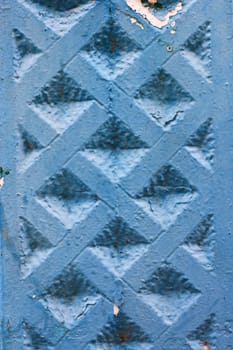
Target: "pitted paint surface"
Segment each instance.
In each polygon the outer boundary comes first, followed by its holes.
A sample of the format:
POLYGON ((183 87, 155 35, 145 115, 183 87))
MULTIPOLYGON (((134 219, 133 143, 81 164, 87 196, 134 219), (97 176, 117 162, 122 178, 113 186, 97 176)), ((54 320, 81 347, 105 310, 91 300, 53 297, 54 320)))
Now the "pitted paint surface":
POLYGON ((0 175, 2 268, 0 308, 2 313, 0 350, 233 350, 232 251, 232 109, 232 17, 228 2, 211 2, 207 0, 185 0, 180 4, 174 0, 95 0, 3 0, 0 7, 1 51, 5 63, 0 71, 1 116, 0 121, 0 166, 11 171, 4 181, 0 175))

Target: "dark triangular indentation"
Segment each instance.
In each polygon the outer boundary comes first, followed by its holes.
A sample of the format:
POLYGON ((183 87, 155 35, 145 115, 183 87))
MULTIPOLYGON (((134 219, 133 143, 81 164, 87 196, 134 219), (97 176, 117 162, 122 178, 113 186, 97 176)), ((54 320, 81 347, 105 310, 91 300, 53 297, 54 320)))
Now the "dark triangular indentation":
POLYGON ((44 250, 48 249, 52 247, 51 243, 49 242, 47 238, 43 237, 39 231, 35 229, 33 225, 30 222, 23 218, 21 218, 21 231, 22 235, 21 237, 26 245, 29 252, 25 254, 27 255, 31 254, 37 250, 44 250))
POLYGON ((81 89, 80 87, 68 74, 61 70, 57 75, 53 77, 51 81, 45 86, 42 89, 40 94, 34 98, 33 103, 36 105, 41 105, 46 104, 52 106, 63 104, 86 101, 90 101, 91 97, 86 91, 81 89))
POLYGON ((206 346, 206 349, 216 350, 216 345, 215 324, 215 315, 211 314, 209 318, 205 320, 203 324, 202 324, 194 331, 187 337, 188 344, 190 345, 193 350, 202 349, 204 349, 204 346, 206 346))
POLYGON ((165 322, 170 323, 174 321, 181 314, 184 309, 189 307, 193 302, 195 298, 199 293, 199 292, 188 280, 183 274, 175 270, 173 267, 168 264, 164 264, 163 266, 159 267, 151 277, 150 280, 146 281, 140 291, 144 296, 146 302, 148 302, 153 305, 159 315, 164 318, 165 322))
POLYGON ((92 197, 90 190, 84 183, 71 173, 64 169, 59 173, 49 179, 47 182, 41 189, 38 193, 40 197, 44 198, 48 196, 57 197, 58 200, 69 201, 80 201, 92 197))
POLYGON ((134 135, 130 129, 126 126, 124 122, 117 118, 111 117, 101 126, 91 138, 89 142, 85 146, 86 149, 100 149, 105 150, 105 149, 114 151, 119 150, 124 150, 144 148, 149 147, 142 141, 141 141, 139 137, 134 135))
POLYGON ((175 123, 180 116, 189 106, 193 101, 191 95, 169 74, 163 69, 159 69, 157 73, 152 76, 138 91, 135 95, 136 100, 139 102, 156 121, 158 123, 164 127, 169 127, 170 125, 175 123))
POLYGON ((48 350, 52 344, 37 330, 26 322, 24 322, 24 346, 26 350, 48 350))
POLYGON ((13 29, 13 35, 15 46, 15 52, 14 59, 15 69, 16 71, 15 76, 16 78, 20 78, 23 73, 34 63, 37 58, 40 53, 41 55, 41 50, 35 46, 31 40, 27 38, 24 34, 17 29, 13 29))
POLYGON ((42 304, 44 304, 60 322, 62 322, 69 328, 73 326, 78 320, 82 315, 84 315, 87 309, 96 304, 98 297, 96 289, 94 288, 81 272, 79 272, 75 266, 70 265, 64 269, 60 275, 53 281, 52 285, 47 288, 41 295, 42 304))
POLYGON ((146 239, 139 234, 120 218, 118 217, 110 222, 103 230, 103 232, 97 236, 95 240, 91 243, 92 249, 98 257, 102 259, 111 270, 115 273, 119 274, 123 274, 143 253, 146 249, 148 243, 146 239))
POLYGON ((165 296, 169 296, 173 294, 182 294, 187 292, 185 291, 189 291, 195 294, 196 290, 187 279, 185 276, 167 264, 167 265, 159 268, 153 275, 150 280, 145 283, 145 287, 142 288, 142 291, 147 291, 156 294, 164 295, 165 296))
POLYGON ((101 234, 97 236, 94 242, 93 241, 93 246, 105 246, 107 247, 112 246, 116 248, 122 249, 126 246, 129 245, 133 245, 143 243, 147 243, 145 239, 141 236, 134 230, 128 226, 128 224, 124 222, 121 218, 118 217, 113 220, 106 226, 101 234))
POLYGON ((195 230, 186 237, 184 244, 185 248, 193 254, 202 265, 207 268, 211 270, 214 258, 214 235, 215 233, 213 223, 213 215, 207 215, 195 229, 195 230))
POLYGON ((32 100, 31 106, 40 116, 40 117, 45 119, 55 127, 58 131, 62 131, 68 127, 72 123, 89 107, 92 102, 92 98, 87 91, 82 89, 77 82, 61 69, 41 90, 39 94, 32 100))
POLYGON ((21 131, 22 143, 22 148, 24 155, 28 155, 35 151, 39 150, 43 147, 41 145, 34 136, 30 135, 29 133, 24 130, 21 131))
POLYGON ((197 161, 205 167, 205 168, 210 169, 213 164, 214 155, 215 147, 215 141, 214 137, 212 119, 208 118, 190 138, 186 144, 186 148, 197 161))
POLYGON ((109 77, 114 78, 124 70, 135 58, 137 56, 140 49, 138 45, 133 39, 130 39, 126 32, 112 19, 110 19, 99 32, 94 35, 89 44, 85 47, 83 52, 90 60, 100 71, 100 73, 109 79, 109 77))
POLYGON ((90 284, 80 272, 78 272, 76 268, 72 266, 70 266, 64 270, 61 275, 58 276, 50 287, 46 291, 43 295, 43 297, 47 297, 48 295, 53 298, 60 299, 63 303, 67 304, 73 302, 77 296, 82 297, 85 295, 91 294, 94 292, 94 288, 90 284))
POLYGON ((209 21, 208 21, 201 25, 198 29, 186 42, 184 46, 184 54, 196 70, 206 78, 211 78, 211 62, 212 58, 211 55, 211 25, 209 21))
POLYGON ((141 140, 139 136, 134 135, 133 133, 124 122, 117 118, 111 117, 99 128, 86 144, 84 147, 84 154, 88 159, 96 164, 105 174, 111 178, 113 182, 118 182, 120 178, 126 176, 144 155, 148 147, 146 143, 141 140))
MULTIPOLYGON (((130 344, 132 343, 139 346, 144 343, 149 343, 150 341, 149 337, 144 332, 144 331, 124 314, 121 311, 116 318, 115 318, 104 327, 102 331, 97 337, 94 343, 98 345, 102 348, 101 345, 105 349, 111 349, 114 344, 118 350, 118 346, 122 346, 124 348, 125 344, 130 344)), ((139 347, 134 347, 137 348, 139 347)))
POLYGON ((32 11, 39 17, 40 21, 42 17, 47 26, 51 28, 57 35, 62 36, 70 30, 88 10, 95 6, 96 1, 90 0, 24 0, 28 5, 32 11))
POLYGON ((150 213, 154 215, 157 220, 161 223, 161 225, 166 227, 169 226, 184 209, 193 198, 196 191, 194 187, 184 178, 182 176, 177 169, 170 165, 165 165, 152 177, 148 185, 137 195, 138 203, 142 205, 150 213))
POLYGON ((69 11, 70 10, 86 4, 90 2, 90 0, 31 0, 32 3, 36 3, 59 12, 69 11))
POLYGON ((49 253, 52 248, 52 245, 47 238, 42 235, 29 221, 24 218, 21 218, 20 231, 20 239, 22 252, 21 255, 21 266, 23 275, 26 277, 31 273, 33 269, 37 267, 42 261, 46 259, 49 253))
POLYGON ((37 193, 39 199, 42 200, 42 203, 65 223, 69 226, 76 222, 80 220, 93 208, 95 204, 98 199, 96 195, 92 193, 90 189, 77 177, 70 172, 65 169, 53 176, 41 187, 37 193))

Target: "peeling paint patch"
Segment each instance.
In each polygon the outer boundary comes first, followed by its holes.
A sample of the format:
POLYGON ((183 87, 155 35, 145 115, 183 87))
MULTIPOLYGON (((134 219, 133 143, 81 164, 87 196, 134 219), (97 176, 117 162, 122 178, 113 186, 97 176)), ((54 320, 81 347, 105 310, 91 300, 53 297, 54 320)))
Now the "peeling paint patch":
MULTIPOLYGON (((147 7, 143 6, 142 1, 140 0, 126 0, 127 5, 133 10, 141 15, 153 26, 161 29, 162 28, 168 24, 170 18, 174 16, 179 12, 181 11, 183 6, 182 2, 178 2, 174 9, 169 10, 162 19, 157 18, 154 14, 151 13, 147 7)), ((157 2, 156 0, 155 3, 157 2)))
POLYGON ((143 31, 144 27, 143 24, 136 19, 137 18, 131 17, 130 19, 131 23, 135 24, 141 28, 143 31))
POLYGON ((114 304, 113 307, 113 313, 116 318, 117 316, 118 315, 120 310, 116 304, 114 304))

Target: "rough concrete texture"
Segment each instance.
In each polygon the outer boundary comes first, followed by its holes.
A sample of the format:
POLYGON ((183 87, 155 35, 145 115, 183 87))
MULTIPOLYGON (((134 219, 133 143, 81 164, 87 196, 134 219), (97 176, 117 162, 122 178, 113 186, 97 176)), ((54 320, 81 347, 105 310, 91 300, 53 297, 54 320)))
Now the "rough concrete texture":
POLYGON ((0 350, 233 350, 232 249, 232 100, 232 10, 230 1, 187 0, 182 2, 167 0, 2 0, 0 7, 0 51, 4 62, 0 74, 1 125, 0 132, 1 166, 12 170, 1 189, 2 274, 0 306, 2 321, 0 350))

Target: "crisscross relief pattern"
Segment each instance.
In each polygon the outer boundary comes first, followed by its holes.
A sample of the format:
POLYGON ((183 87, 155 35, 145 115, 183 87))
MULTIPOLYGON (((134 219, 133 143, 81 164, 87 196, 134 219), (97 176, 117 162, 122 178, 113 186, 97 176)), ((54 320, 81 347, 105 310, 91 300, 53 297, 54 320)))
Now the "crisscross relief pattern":
POLYGON ((160 32, 127 7, 125 1, 45 1, 14 1, 16 11, 22 15, 30 13, 29 20, 37 26, 35 31, 31 31, 19 19, 17 27, 13 29, 15 82, 19 104, 19 147, 18 158, 19 188, 24 195, 19 209, 21 270, 19 282, 25 318, 23 323, 24 349, 36 349, 173 349, 169 339, 175 335, 180 349, 198 349, 201 343, 208 340, 214 350, 215 315, 209 312, 210 301, 214 301, 214 218, 211 209, 210 188, 214 165, 214 120, 206 114, 205 103, 211 95, 211 18, 207 18, 201 10, 206 4, 202 1, 190 1, 177 18, 178 29, 174 37, 168 26, 160 32), (120 307, 119 316, 113 317, 113 303, 120 307), (199 313, 198 322, 189 316, 195 313, 199 313), (182 323, 182 335, 178 330, 182 323))

